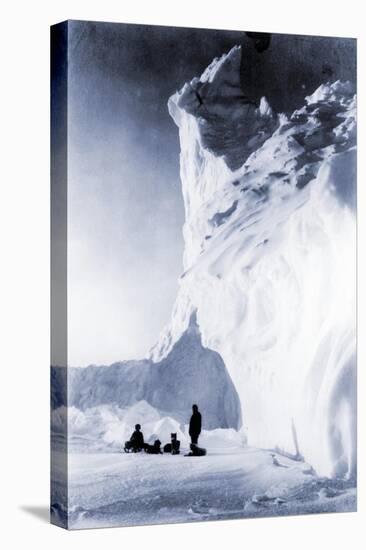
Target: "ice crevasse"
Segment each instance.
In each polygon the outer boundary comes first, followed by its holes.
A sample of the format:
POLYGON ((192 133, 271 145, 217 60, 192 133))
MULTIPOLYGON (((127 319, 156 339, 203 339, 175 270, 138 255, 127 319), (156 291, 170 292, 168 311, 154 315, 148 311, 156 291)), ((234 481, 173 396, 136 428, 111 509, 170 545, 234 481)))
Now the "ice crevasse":
POLYGON ((229 53, 213 61, 199 78, 195 78, 169 99, 169 112, 178 126, 181 146, 180 169, 185 210, 184 239, 184 268, 171 320, 151 353, 153 361, 162 361, 188 327, 191 316, 195 311, 204 346, 221 354, 240 398, 243 421, 249 444, 264 448, 278 448, 295 455, 302 455, 320 475, 352 478, 356 473, 356 348, 355 287, 356 227, 355 200, 356 104, 355 92, 349 82, 326 82, 304 101, 304 106, 289 116, 274 113, 264 97, 258 106, 244 95, 240 81, 241 47, 234 47, 229 53))

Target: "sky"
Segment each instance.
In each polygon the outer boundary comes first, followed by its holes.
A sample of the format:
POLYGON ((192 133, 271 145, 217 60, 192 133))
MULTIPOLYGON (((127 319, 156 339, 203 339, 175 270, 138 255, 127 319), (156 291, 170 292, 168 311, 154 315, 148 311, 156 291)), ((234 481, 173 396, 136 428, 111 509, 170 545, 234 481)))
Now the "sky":
POLYGON ((68 365, 110 364, 114 361, 143 358, 156 342, 163 327, 169 322, 182 270, 184 208, 179 175, 179 132, 167 110, 167 99, 187 81, 200 74, 213 58, 226 52, 237 43, 246 48, 242 66, 242 77, 247 93, 257 100, 264 92, 278 111, 298 107, 306 91, 312 92, 322 79, 346 74, 349 69, 348 59, 355 42, 346 40, 343 47, 331 48, 319 47, 320 42, 299 37, 289 37, 285 35, 272 35, 270 49, 259 54, 253 46, 253 41, 242 32, 70 21, 68 25, 68 246, 68 365), (303 57, 304 49, 310 50, 315 62, 299 71, 299 58, 303 57), (288 64, 281 63, 286 52, 288 64))

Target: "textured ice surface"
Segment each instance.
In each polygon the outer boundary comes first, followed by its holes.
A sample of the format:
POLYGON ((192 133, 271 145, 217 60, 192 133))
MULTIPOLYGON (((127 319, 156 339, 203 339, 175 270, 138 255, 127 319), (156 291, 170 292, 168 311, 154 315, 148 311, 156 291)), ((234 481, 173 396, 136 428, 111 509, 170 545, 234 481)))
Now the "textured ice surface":
POLYGON ((240 47, 234 47, 227 55, 213 61, 199 78, 195 78, 187 84, 170 99, 168 104, 170 113, 179 127, 182 122, 182 113, 188 113, 195 117, 200 136, 202 147, 224 158, 228 166, 233 169, 239 168, 252 152, 256 150, 273 132, 278 125, 278 117, 274 115, 267 101, 263 98, 258 106, 243 94, 240 79, 240 71, 241 51, 240 47))
POLYGON ((303 455, 321 475, 353 477, 356 469, 355 246, 356 242, 355 197, 355 178, 356 102, 352 85, 347 82, 326 83, 304 100, 304 106, 289 117, 274 114, 264 99, 258 107, 249 103, 238 90, 240 48, 234 48, 169 99, 169 110, 178 126, 181 146, 181 176, 186 218, 184 229, 184 270, 171 322, 150 354, 155 361, 162 361, 185 331, 195 310, 204 346, 217 351, 223 359, 240 397, 243 422, 247 429, 250 444, 264 448, 280 448, 287 453, 303 455))

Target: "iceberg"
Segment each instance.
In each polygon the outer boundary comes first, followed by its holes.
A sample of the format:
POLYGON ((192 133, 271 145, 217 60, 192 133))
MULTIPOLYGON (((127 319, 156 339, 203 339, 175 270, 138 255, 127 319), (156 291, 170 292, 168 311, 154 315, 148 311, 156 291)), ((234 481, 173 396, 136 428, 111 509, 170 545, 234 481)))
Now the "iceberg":
POLYGON ((274 113, 264 97, 258 105, 242 92, 239 75, 241 47, 234 47, 229 53, 213 61, 199 78, 195 78, 169 99, 168 109, 179 129, 180 145, 180 171, 185 210, 183 272, 171 320, 151 352, 150 359, 156 363, 164 361, 187 331, 195 314, 203 346, 220 354, 239 396, 242 420, 250 445, 281 450, 291 456, 301 456, 314 467, 319 475, 352 478, 356 475, 356 265, 355 163, 356 147, 356 93, 349 82, 326 82, 304 100, 304 105, 289 116, 274 113))
MULTIPOLYGON (((240 429, 242 424, 240 402, 237 392, 220 355, 216 352, 202 345, 201 333, 197 324, 196 314, 193 310, 182 334, 171 346, 169 353, 159 362, 148 359, 120 362, 109 366, 67 367, 68 385, 67 396, 65 390, 65 369, 61 367, 51 367, 52 383, 52 409, 59 412, 55 419, 60 424, 58 417, 66 405, 79 411, 96 410, 101 411, 100 407, 106 405, 130 410, 127 416, 128 425, 132 426, 138 422, 142 424, 158 420, 155 409, 164 417, 170 417, 181 424, 188 424, 192 409, 192 404, 198 403, 203 412, 203 429, 229 428, 240 429)), ((108 409, 103 409, 105 415, 108 409)))

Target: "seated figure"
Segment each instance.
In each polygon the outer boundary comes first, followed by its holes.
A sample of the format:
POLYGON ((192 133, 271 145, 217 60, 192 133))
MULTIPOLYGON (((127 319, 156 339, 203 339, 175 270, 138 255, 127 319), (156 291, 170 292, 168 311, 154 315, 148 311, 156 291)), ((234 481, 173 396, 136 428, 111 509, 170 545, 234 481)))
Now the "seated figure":
POLYGON ((124 451, 127 452, 139 452, 143 450, 145 446, 144 441, 143 433, 141 431, 141 427, 140 423, 135 425, 135 430, 131 436, 130 440, 126 441, 124 447, 124 451))

